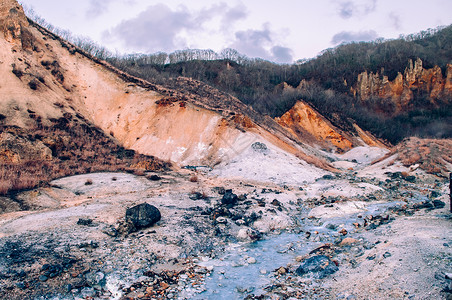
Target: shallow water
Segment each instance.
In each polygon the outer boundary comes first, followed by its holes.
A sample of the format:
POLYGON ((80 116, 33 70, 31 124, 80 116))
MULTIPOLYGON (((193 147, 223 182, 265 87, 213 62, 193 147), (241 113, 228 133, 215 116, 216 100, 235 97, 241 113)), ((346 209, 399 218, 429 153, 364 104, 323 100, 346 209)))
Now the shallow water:
POLYGON ((203 266, 213 266, 214 270, 211 276, 206 280, 205 291, 196 296, 192 299, 243 299, 248 294, 252 293, 258 295, 263 293, 263 288, 270 283, 275 271, 280 267, 295 261, 296 256, 303 255, 323 244, 325 242, 312 242, 306 239, 304 234, 284 233, 264 240, 248 244, 236 245, 227 250, 224 256, 219 259, 212 260, 199 264, 203 266), (246 262, 251 258, 255 259, 257 263, 250 263, 246 262))
POLYGON ((363 218, 369 215, 374 215, 384 214, 388 208, 406 204, 399 201, 394 202, 369 204, 364 212, 337 218, 331 218, 321 222, 304 218, 300 223, 303 232, 299 234, 291 233, 283 233, 279 235, 273 235, 264 240, 247 244, 236 244, 227 249, 221 258, 199 263, 202 266, 214 268, 212 274, 205 282, 205 291, 190 298, 195 299, 242 299, 251 294, 259 295, 265 292, 263 288, 270 285, 276 270, 289 264, 297 265, 296 257, 304 255, 324 244, 334 242, 339 235, 336 230, 326 229, 326 224, 334 224, 341 228, 346 228, 349 232, 349 236, 355 231, 353 223, 357 221, 359 215, 363 218), (254 258, 257 263, 247 263, 248 258, 254 258), (306 232, 317 233, 306 238, 306 232))

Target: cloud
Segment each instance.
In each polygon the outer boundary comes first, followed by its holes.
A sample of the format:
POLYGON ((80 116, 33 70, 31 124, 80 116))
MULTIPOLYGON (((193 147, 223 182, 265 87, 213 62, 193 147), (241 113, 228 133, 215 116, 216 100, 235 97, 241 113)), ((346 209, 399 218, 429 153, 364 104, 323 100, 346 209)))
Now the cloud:
POLYGON ((219 34, 222 28, 229 28, 237 21, 247 17, 246 9, 242 6, 229 7, 226 3, 219 3, 198 11, 190 11, 186 6, 180 6, 174 10, 163 4, 157 4, 149 7, 134 18, 123 21, 118 25, 103 33, 104 40, 112 40, 117 39, 130 48, 136 49, 138 51, 151 52, 164 51, 168 52, 180 49, 186 48, 188 44, 187 39, 196 35, 206 32, 205 26, 209 21, 219 19, 220 21, 220 29, 214 28, 208 28, 219 34))
POLYGON ((270 26, 267 22, 260 31, 251 29, 243 31, 239 31, 235 33, 235 41, 230 47, 239 51, 239 52, 251 57, 256 57, 281 63, 288 63, 293 61, 291 49, 275 44, 273 37, 275 34, 270 30, 270 26))
POLYGON ((236 41, 232 44, 231 48, 233 48, 252 57, 256 57, 267 58, 269 53, 265 50, 264 46, 270 44, 272 40, 270 36, 270 30, 266 24, 262 30, 254 30, 250 29, 245 31, 239 31, 235 33, 236 41))
POLYGON ((342 2, 339 4, 339 16, 344 19, 349 19, 353 17, 362 16, 368 15, 369 14, 375 11, 377 6, 377 0, 363 0, 359 1, 355 0, 354 1, 350 1, 342 2))
POLYGON ((279 44, 276 37, 280 36, 272 31, 269 23, 264 24, 261 29, 253 29, 234 31, 235 23, 248 17, 248 11, 243 5, 231 6, 225 3, 218 3, 193 12, 183 5, 173 9, 164 4, 157 4, 149 7, 134 18, 123 21, 103 34, 104 41, 111 42, 119 41, 132 51, 152 53, 161 51, 170 52, 191 47, 196 49, 196 40, 203 42, 204 37, 208 39, 213 35, 229 38, 233 41, 229 44, 219 45, 217 39, 216 44, 209 47, 214 48, 225 46, 233 48, 250 57, 257 57, 282 63, 292 62, 292 50, 279 44))
MULTIPOLYGON (((88 9, 86 12, 86 17, 89 18, 95 18, 107 12, 108 12, 110 5, 114 2, 120 1, 118 0, 90 0, 88 9)), ((122 1, 129 5, 135 4, 136 0, 120 0, 122 1)))
POLYGON ((357 32, 343 31, 334 35, 331 41, 332 44, 336 45, 342 43, 354 42, 365 41, 370 41, 375 40, 378 36, 378 34, 373 30, 370 30, 366 31, 361 31, 357 32))
POLYGON ((240 20, 244 19, 248 16, 248 12, 246 8, 242 5, 238 5, 236 6, 228 9, 224 14, 222 20, 222 29, 225 30, 231 28, 234 23, 240 20))
POLYGON ((340 16, 345 19, 351 18, 353 16, 354 8, 354 4, 351 2, 344 2, 346 3, 341 3, 339 13, 340 16))
POLYGON ((86 13, 86 16, 89 18, 94 18, 108 11, 109 6, 112 1, 115 1, 113 0, 91 0, 90 3, 90 5, 86 13))
POLYGON ((229 7, 226 3, 222 2, 223 3, 215 4, 208 8, 205 8, 200 11, 196 13, 196 20, 201 23, 208 21, 214 18, 221 18, 221 27, 224 31, 229 28, 236 22, 242 19, 244 19, 248 16, 248 12, 246 8, 242 5, 238 5, 234 7, 229 7))

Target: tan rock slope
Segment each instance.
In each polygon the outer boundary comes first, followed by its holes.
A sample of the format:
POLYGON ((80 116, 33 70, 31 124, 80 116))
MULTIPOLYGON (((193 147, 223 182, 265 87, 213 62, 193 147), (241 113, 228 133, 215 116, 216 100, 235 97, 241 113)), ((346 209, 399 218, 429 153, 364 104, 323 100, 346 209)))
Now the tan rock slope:
POLYGON ((30 25, 21 7, 13 0, 3 0, 1 4, 0 25, 4 38, 0 40, 0 75, 2 79, 0 86, 1 101, 0 110, 3 125, 31 129, 48 124, 66 115, 81 116, 101 129, 125 147, 149 155, 183 164, 201 164, 214 165, 241 152, 257 140, 272 144, 285 151, 324 168, 329 168, 327 164, 313 155, 319 155, 310 145, 304 144, 268 117, 261 116, 232 97, 221 93, 196 81, 182 78, 175 81, 173 90, 154 85, 120 72, 109 65, 90 56, 30 21, 30 25))
POLYGON ((354 147, 367 145, 377 147, 386 147, 383 143, 374 137, 369 133, 364 131, 355 124, 353 125, 355 131, 353 135, 349 132, 345 132, 334 125, 308 104, 302 101, 298 101, 293 107, 282 116, 275 119, 278 123, 291 133, 296 136, 301 140, 306 141, 312 141, 327 148, 334 148, 341 152, 349 150, 354 147))

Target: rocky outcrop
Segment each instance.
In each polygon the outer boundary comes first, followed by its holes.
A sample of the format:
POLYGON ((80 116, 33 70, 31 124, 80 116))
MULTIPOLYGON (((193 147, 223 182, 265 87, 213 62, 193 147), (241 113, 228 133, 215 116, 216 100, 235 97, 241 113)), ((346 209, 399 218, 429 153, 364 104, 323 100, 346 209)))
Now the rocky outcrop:
POLYGON ((51 149, 47 147, 44 143, 38 140, 31 141, 28 139, 18 136, 12 134, 7 132, 2 132, 0 135, 0 162, 14 163, 18 163, 24 161, 48 160, 52 159, 52 153, 51 149))
POLYGON ((165 87, 153 84, 120 71, 105 62, 92 56, 26 18, 20 5, 15 0, 1 1, 0 23, 4 30, 0 34, 0 61, 3 66, 0 70, 0 93, 6 96, 0 99, 1 125, 29 130, 55 125, 52 120, 63 120, 67 116, 94 125, 125 148, 183 165, 215 165, 224 161, 228 161, 248 148, 257 140, 267 142, 297 157, 323 168, 331 168, 323 157, 322 153, 313 151, 309 144, 294 137, 271 118, 260 114, 233 97, 198 81, 181 77, 168 81, 165 87), (25 32, 30 33, 25 44, 25 32))
POLYGON ((26 17, 22 7, 14 0, 5 0, 0 2, 0 31, 8 42, 16 44, 21 45, 23 49, 31 49, 33 42, 33 37, 28 28, 29 24, 26 17))
POLYGON ((324 144, 324 146, 334 147, 339 149, 345 151, 353 147, 352 138, 345 133, 342 132, 332 124, 319 113, 306 103, 302 101, 298 101, 292 108, 279 118, 276 118, 277 122, 294 135, 300 138, 300 140, 308 140, 313 139, 318 143, 324 144))
POLYGON ((443 76, 441 68, 437 66, 430 69, 423 68, 422 62, 419 58, 413 63, 410 59, 409 65, 405 70, 403 74, 399 72, 395 79, 390 82, 384 74, 384 68, 380 72, 372 73, 364 72, 358 75, 357 83, 355 87, 351 89, 353 95, 363 101, 366 101, 373 97, 387 99, 391 99, 394 103, 396 107, 396 111, 400 111, 409 106, 416 93, 428 93, 430 100, 433 104, 450 101, 452 94, 452 65, 448 63, 445 76, 443 76))

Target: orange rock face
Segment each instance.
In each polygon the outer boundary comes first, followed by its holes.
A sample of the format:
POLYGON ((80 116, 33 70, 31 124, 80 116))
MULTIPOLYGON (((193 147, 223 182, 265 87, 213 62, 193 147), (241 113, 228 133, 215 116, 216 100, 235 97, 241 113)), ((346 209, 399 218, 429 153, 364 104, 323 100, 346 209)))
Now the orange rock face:
POLYGON ((399 73, 393 81, 389 81, 387 76, 382 76, 377 72, 376 74, 364 72, 359 75, 356 87, 351 89, 352 93, 363 101, 365 101, 373 97, 388 99, 392 99, 395 104, 398 111, 402 110, 408 106, 414 97, 413 91, 419 91, 428 93, 431 102, 436 103, 443 101, 450 101, 452 94, 452 65, 448 64, 444 78, 441 69, 437 66, 430 69, 423 69, 422 62, 419 58, 413 63, 410 59, 409 66, 405 70, 403 74, 399 73))
POLYGON ((22 7, 14 0, 5 0, 0 2, 0 30, 3 34, 6 40, 9 42, 21 43, 24 48, 30 46, 30 41, 28 41, 30 35, 27 29, 29 24, 25 15, 22 7))
POLYGON ((281 117, 277 119, 278 123, 284 127, 296 136, 309 134, 319 141, 325 141, 342 150, 347 150, 353 147, 353 144, 350 138, 343 134, 321 115, 306 103, 299 101, 287 112, 281 117))

